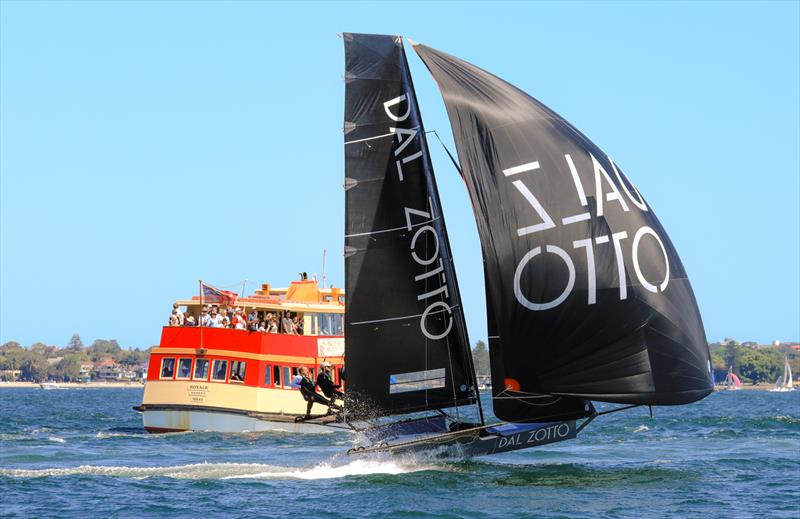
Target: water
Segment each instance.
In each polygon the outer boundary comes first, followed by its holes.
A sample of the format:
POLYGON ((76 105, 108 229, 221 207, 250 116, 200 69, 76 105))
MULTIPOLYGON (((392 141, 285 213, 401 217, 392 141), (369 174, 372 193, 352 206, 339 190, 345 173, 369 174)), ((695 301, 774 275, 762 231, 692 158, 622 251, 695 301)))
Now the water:
POLYGON ((154 516, 215 517, 292 516, 329 517, 659 517, 800 517, 800 391, 781 393, 746 391, 716 393, 695 405, 656 409, 653 420, 641 408, 599 418, 574 441, 473 460, 450 460, 398 458, 351 459, 341 453, 352 445, 349 435, 337 432, 325 435, 184 433, 152 436, 142 432, 140 417, 130 409, 142 399, 140 389, 77 389, 46 391, 35 389, 0 389, 0 517, 150 517, 154 516))

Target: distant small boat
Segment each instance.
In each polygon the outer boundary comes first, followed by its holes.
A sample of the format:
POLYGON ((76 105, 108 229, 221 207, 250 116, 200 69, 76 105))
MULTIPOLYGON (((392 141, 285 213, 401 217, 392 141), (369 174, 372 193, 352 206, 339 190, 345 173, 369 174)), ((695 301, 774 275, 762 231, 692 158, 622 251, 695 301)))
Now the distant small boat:
POLYGON ((731 390, 739 390, 742 385, 740 378, 736 374, 732 372, 732 367, 730 367, 725 379, 724 384, 724 389, 731 390))
POLYGON ((40 388, 44 390, 46 390, 61 389, 61 388, 57 383, 53 382, 42 382, 44 383, 40 383, 40 388))
POLYGON ((778 378, 773 389, 770 390, 770 392, 788 392, 794 390, 793 383, 793 379, 791 369, 787 357, 785 357, 784 372, 782 376, 778 378))

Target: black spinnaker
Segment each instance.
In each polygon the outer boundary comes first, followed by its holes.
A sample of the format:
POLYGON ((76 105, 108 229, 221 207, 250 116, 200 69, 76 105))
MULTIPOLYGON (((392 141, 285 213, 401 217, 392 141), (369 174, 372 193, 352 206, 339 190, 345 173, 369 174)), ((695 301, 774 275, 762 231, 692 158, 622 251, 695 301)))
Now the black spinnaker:
POLYGON ((433 76, 442 92, 454 134, 457 152, 477 222, 484 256, 495 415, 507 421, 531 422, 586 415, 592 411, 588 400, 647 405, 686 404, 703 398, 713 390, 708 347, 698 307, 681 260, 651 208, 613 160, 564 119, 529 95, 499 78, 460 59, 420 44, 415 49, 433 76))
POLYGON ((345 251, 346 309, 345 322, 347 372, 348 416, 373 416, 436 409, 475 403, 475 378, 454 268, 420 114, 400 37, 345 33, 345 188, 346 192, 345 251))

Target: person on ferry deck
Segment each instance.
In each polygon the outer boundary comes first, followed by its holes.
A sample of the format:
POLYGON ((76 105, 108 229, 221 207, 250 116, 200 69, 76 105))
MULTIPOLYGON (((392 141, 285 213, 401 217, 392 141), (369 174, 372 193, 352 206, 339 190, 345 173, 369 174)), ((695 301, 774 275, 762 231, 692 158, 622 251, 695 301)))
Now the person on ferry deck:
POLYGON ((185 318, 184 325, 182 326, 192 327, 196 326, 195 318, 191 315, 190 315, 185 318))
POLYGON ((311 417, 311 410, 314 403, 319 403, 328 406, 328 411, 330 414, 332 409, 341 410, 341 407, 330 401, 316 392, 316 386, 311 379, 308 368, 304 366, 299 368, 299 373, 302 378, 299 383, 301 395, 307 403, 307 408, 305 418, 307 419, 311 417))
POLYGON ((242 311, 241 308, 237 307, 234 312, 231 318, 231 328, 242 330, 246 329, 246 320, 242 311))
POLYGON ((251 312, 247 318, 248 329, 251 331, 259 331, 259 325, 260 321, 258 315, 257 309, 253 308, 251 312))
POLYGON ((292 325, 293 323, 293 329, 295 334, 299 335, 303 335, 304 333, 303 326, 303 322, 298 316, 293 319, 292 325))
POLYGON ((269 320, 269 325, 267 329, 268 334, 269 333, 278 333, 278 327, 277 318, 274 314, 270 314, 271 316, 269 320))
POLYGON ((289 334, 294 334, 294 329, 292 320, 290 316, 290 312, 286 311, 282 320, 282 333, 289 334))
POLYGON ((329 362, 325 361, 321 365, 321 369, 317 378, 317 385, 325 396, 332 401, 337 399, 344 400, 344 393, 340 391, 341 386, 334 383, 332 376, 332 366, 329 362))
POLYGON ((179 305, 176 303, 174 304, 173 305, 173 313, 175 313, 177 317, 178 321, 178 326, 183 326, 185 320, 185 316, 184 314, 180 309, 179 305))
POLYGON ((231 326, 231 321, 230 316, 227 309, 225 308, 224 308, 220 310, 220 314, 222 317, 221 327, 226 328, 230 328, 231 326))
POLYGON ((219 312, 217 305, 212 305, 210 314, 208 327, 223 327, 223 316, 219 312))
POLYGON ((202 327, 208 327, 212 326, 211 321, 210 315, 209 315, 207 306, 203 305, 200 316, 199 321, 199 325, 202 327))

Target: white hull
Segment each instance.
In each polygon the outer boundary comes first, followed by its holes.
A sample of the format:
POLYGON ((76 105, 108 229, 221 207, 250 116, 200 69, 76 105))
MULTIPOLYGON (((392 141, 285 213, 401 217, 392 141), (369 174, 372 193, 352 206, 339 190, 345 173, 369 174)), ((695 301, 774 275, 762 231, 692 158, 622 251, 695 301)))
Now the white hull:
POLYGON ((771 392, 789 392, 794 391, 794 388, 786 387, 777 387, 779 388, 774 388, 769 391, 771 392))
POLYGON ((40 385, 41 389, 46 390, 60 389, 60 386, 56 383, 48 382, 44 382, 46 383, 40 383, 40 385))
POLYGON ((280 431, 294 433, 327 433, 335 431, 348 430, 338 424, 328 425, 307 422, 281 421, 272 421, 240 414, 208 411, 190 410, 146 410, 142 413, 144 427, 151 432, 203 431, 218 432, 234 432, 280 431))

